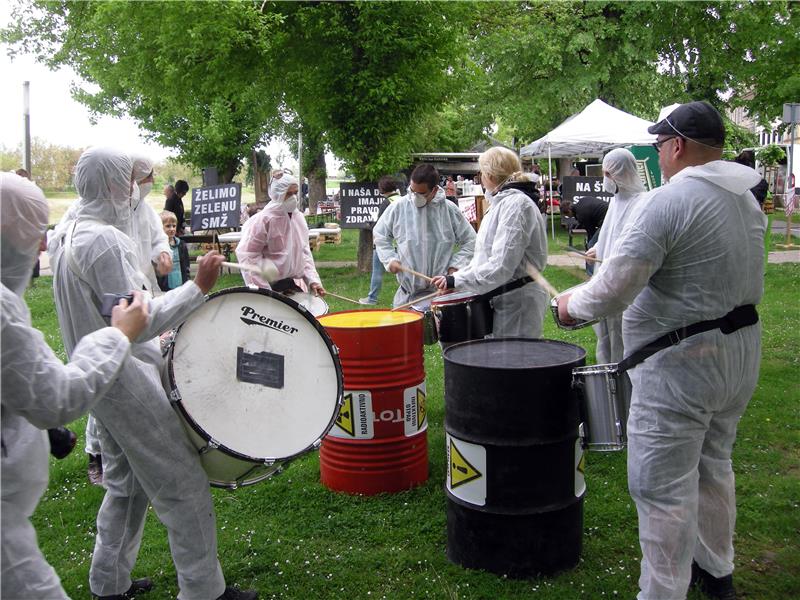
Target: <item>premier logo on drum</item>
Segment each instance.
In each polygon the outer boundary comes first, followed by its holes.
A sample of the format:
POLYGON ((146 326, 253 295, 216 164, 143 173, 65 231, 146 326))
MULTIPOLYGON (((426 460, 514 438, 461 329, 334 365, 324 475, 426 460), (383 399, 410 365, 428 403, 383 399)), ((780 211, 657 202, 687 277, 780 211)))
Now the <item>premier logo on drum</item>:
POLYGON ((248 325, 258 325, 270 328, 277 331, 291 335, 297 332, 298 328, 285 324, 281 321, 276 320, 257 313, 251 306, 241 306, 242 313, 241 320, 248 325))

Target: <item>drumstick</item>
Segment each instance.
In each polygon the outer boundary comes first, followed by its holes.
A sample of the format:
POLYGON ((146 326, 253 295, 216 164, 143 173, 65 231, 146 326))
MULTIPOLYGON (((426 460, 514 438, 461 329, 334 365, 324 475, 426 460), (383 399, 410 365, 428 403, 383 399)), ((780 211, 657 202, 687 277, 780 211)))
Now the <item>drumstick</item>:
POLYGON ((433 278, 401 265, 399 265, 398 268, 400 270, 408 273, 425 280, 429 282, 433 282, 433 278))
POLYGON ((221 267, 227 267, 242 270, 250 271, 260 275, 265 273, 258 267, 254 265, 250 265, 230 262, 225 261, 221 263, 221 267))
POLYGON ((344 296, 338 295, 330 291, 326 290, 326 295, 329 295, 336 298, 350 302, 356 304, 362 304, 357 300, 355 300, 344 296))
POLYGON ((529 276, 548 292, 553 298, 560 294, 544 277, 533 265, 526 261, 525 269, 529 276))
POLYGON ((601 259, 595 258, 588 255, 584 253, 570 251, 567 254, 578 257, 590 262, 600 263, 604 262, 601 259))
POLYGON ((401 310, 402 309, 407 308, 422 301, 426 300, 431 299, 441 294, 441 291, 437 291, 429 295, 417 298, 409 302, 396 307, 391 309, 391 311, 401 310))

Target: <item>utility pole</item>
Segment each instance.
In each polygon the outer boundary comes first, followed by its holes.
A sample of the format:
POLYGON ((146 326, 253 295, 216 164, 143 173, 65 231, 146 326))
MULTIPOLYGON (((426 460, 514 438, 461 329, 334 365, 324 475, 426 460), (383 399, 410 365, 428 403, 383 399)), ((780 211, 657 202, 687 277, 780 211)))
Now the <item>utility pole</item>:
POLYGON ((31 165, 31 151, 30 128, 30 82, 26 80, 23 84, 23 110, 24 128, 23 151, 23 167, 28 173, 30 178, 33 175, 31 165))
POLYGON ((299 188, 298 190, 298 194, 302 205, 302 188, 303 178, 302 165, 303 143, 303 137, 301 131, 298 135, 298 184, 299 188))

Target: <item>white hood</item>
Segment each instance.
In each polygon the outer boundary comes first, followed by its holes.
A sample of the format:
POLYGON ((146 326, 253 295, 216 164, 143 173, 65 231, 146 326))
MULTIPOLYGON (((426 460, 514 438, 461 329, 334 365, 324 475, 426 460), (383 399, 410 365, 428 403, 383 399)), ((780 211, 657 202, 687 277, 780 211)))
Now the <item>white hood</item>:
POLYGON ((716 160, 702 165, 685 168, 671 178, 670 182, 674 182, 687 177, 703 179, 737 195, 741 195, 756 185, 761 181, 761 176, 752 168, 732 162, 720 160, 716 160))
POLYGON ((34 183, 13 173, 0 173, 0 279, 4 285, 17 295, 22 296, 30 280, 34 263, 38 253, 39 245, 47 228, 49 208, 43 193, 34 183))

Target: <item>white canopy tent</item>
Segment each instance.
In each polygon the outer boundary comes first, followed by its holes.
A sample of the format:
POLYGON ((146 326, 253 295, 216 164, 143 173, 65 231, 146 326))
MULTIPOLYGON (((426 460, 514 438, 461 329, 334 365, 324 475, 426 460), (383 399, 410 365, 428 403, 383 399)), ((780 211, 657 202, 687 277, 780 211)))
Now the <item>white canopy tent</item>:
POLYGON ((653 123, 612 107, 601 100, 596 99, 580 112, 570 117, 546 135, 521 149, 520 156, 542 157, 574 157, 578 156, 599 157, 613 148, 639 144, 652 144, 657 136, 647 133, 647 129, 653 123))
MULTIPOLYGON (((605 152, 618 147, 642 144, 650 144, 656 141, 656 136, 648 133, 647 129, 653 123, 622 111, 607 104, 600 99, 596 99, 580 112, 573 115, 543 137, 522 148, 520 152, 521 156, 530 156, 534 158, 547 157, 550 165, 550 159, 582 156, 587 157, 602 157, 605 152)), ((552 172, 550 172, 550 197, 552 206, 552 172)), ((554 238, 554 224, 551 223, 552 234, 554 238)))

